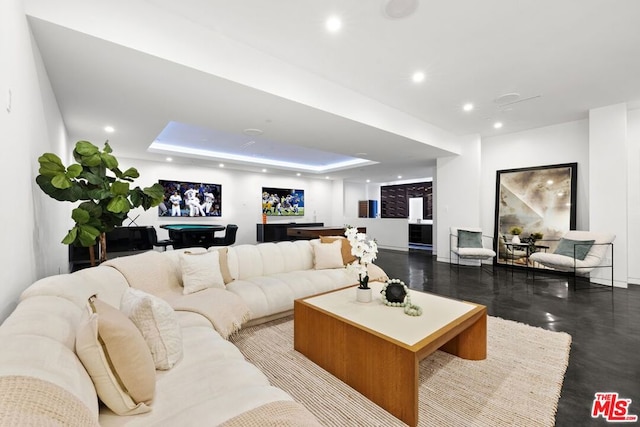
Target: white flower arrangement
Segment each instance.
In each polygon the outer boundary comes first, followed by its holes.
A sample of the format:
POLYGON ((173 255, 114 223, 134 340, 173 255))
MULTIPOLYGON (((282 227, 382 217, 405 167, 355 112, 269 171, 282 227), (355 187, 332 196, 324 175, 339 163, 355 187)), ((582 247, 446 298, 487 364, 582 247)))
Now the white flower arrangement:
POLYGON ((372 263, 376 258, 378 250, 377 244, 374 239, 368 239, 365 233, 359 233, 356 227, 354 227, 347 225, 344 235, 345 235, 351 246, 351 254, 357 258, 356 260, 347 266, 347 269, 355 274, 357 274, 359 282, 359 287, 363 289, 368 289, 368 281, 367 264, 372 263))

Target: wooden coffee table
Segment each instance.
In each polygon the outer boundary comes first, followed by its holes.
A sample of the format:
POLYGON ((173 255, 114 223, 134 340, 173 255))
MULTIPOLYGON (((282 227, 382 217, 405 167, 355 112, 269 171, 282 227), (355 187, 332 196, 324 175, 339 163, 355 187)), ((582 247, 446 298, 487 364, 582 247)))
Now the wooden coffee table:
POLYGON ((486 358, 486 307, 484 306, 411 290, 411 302, 423 308, 423 316, 415 317, 405 315, 402 308, 385 306, 379 297, 383 283, 375 282, 369 284, 373 288, 374 300, 370 303, 360 303, 356 301, 355 286, 294 301, 294 348, 324 369, 343 381, 410 426, 418 425, 418 413, 419 361, 439 349, 465 359, 481 360, 486 358))

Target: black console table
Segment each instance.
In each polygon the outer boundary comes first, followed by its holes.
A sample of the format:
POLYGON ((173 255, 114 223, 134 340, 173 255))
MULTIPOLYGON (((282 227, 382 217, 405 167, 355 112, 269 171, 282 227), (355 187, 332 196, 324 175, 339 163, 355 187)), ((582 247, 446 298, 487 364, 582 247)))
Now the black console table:
MULTIPOLYGON (((106 233, 106 242, 108 258, 113 258, 135 254, 153 249, 153 244, 157 241, 156 232, 153 226, 126 226, 124 227, 117 227, 110 232, 106 233)), ((88 247, 84 247, 69 245, 69 270, 72 272, 91 266, 88 247)), ((99 253, 98 245, 96 245, 95 252, 96 262, 98 262, 99 253)))
POLYGON ((319 223, 281 223, 261 224, 257 224, 257 236, 256 238, 257 242, 266 242, 285 241, 294 240, 295 238, 287 235, 287 229, 294 227, 296 228, 301 227, 323 227, 325 223, 319 223))

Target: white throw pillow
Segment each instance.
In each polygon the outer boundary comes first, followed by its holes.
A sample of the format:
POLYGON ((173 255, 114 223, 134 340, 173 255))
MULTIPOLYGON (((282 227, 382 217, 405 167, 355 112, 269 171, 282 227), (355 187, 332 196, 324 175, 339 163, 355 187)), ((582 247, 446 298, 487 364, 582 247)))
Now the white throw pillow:
POLYGON ((76 353, 93 381, 100 400, 115 413, 119 415, 133 415, 148 412, 155 393, 156 373, 152 357, 142 335, 132 321, 116 308, 92 297, 89 308, 83 315, 77 332, 75 345, 76 353))
POLYGON ((183 287, 184 285, 183 294, 191 294, 209 288, 220 288, 225 289, 224 281, 220 270, 219 259, 219 255, 217 251, 211 252, 197 253, 186 252, 180 255, 180 264, 182 273, 183 287))
POLYGON ((165 370, 171 369, 183 356, 183 347, 181 330, 174 310, 167 302, 158 297, 133 288, 128 288, 123 295, 120 309, 136 326, 142 334, 153 358, 156 369, 165 370))
POLYGON ((316 270, 338 268, 344 267, 342 255, 342 243, 339 239, 330 243, 313 243, 314 253, 314 267, 316 270))

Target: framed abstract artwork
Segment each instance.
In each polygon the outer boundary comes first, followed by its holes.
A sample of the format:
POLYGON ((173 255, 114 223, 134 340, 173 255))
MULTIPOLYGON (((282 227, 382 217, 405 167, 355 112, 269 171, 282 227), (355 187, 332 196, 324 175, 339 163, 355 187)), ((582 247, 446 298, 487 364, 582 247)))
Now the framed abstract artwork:
POLYGON ((577 163, 563 164, 504 170, 497 170, 494 238, 498 255, 495 259, 497 263, 520 265, 525 265, 528 259, 526 255, 536 250, 542 250, 553 252, 558 241, 568 230, 575 229, 576 217, 577 163))

